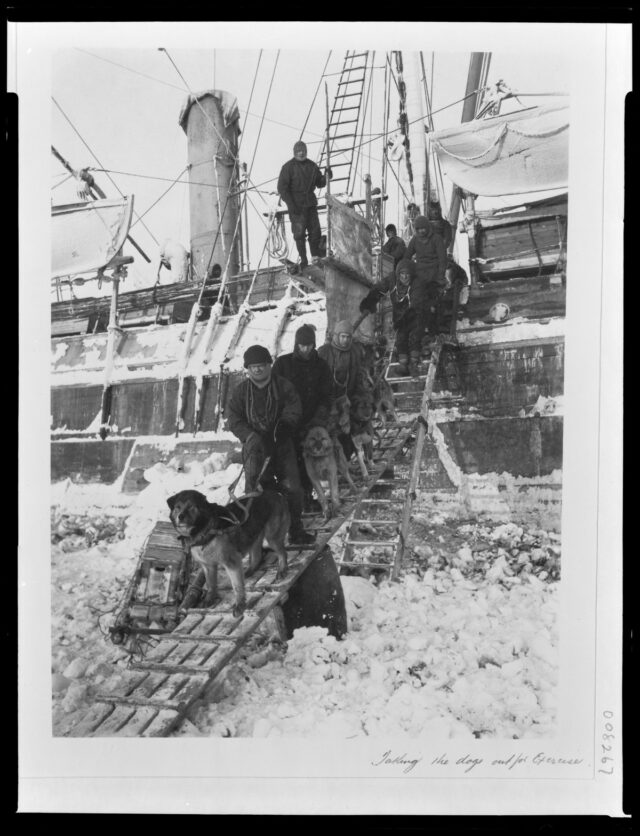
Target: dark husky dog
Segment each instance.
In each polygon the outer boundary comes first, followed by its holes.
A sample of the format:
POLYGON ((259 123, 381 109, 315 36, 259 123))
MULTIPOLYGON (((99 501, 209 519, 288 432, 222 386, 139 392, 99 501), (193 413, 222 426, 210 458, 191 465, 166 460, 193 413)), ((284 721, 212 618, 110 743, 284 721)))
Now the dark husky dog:
POLYGON ((212 606, 217 596, 217 567, 220 563, 227 571, 235 596, 233 615, 240 615, 246 606, 244 577, 253 573, 261 563, 263 538, 278 557, 278 580, 287 572, 287 558, 285 540, 290 524, 290 515, 286 498, 276 491, 270 490, 233 502, 226 506, 210 503, 202 493, 194 490, 184 490, 168 498, 171 520, 178 534, 183 537, 195 561, 204 568, 207 590, 204 607, 212 606), (248 569, 244 572, 242 560, 247 553, 250 557, 248 569))

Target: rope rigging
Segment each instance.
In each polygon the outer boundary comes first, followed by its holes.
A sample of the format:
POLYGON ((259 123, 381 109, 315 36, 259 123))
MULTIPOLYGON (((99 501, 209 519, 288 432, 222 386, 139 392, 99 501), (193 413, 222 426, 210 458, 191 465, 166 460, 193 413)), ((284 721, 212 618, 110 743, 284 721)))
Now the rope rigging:
POLYGON ((187 171, 188 167, 186 165, 179 174, 169 186, 131 225, 131 228, 139 222, 150 212, 152 208, 158 204, 179 181, 183 174, 187 171))
POLYGON ((302 128, 300 132, 299 139, 302 139, 305 130, 317 97, 317 95, 323 80, 325 77, 325 72, 332 54, 330 50, 321 74, 306 118, 302 128))

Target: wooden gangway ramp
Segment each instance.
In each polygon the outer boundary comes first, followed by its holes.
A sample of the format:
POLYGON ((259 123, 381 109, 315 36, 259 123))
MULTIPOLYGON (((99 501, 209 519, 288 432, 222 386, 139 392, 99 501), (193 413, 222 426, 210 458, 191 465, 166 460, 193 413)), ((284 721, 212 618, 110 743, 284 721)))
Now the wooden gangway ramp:
MULTIPOLYGON (((260 567, 247 581, 247 608, 240 617, 232 616, 232 590, 220 588, 221 600, 210 609, 188 609, 182 622, 171 632, 161 636, 144 658, 133 662, 111 688, 97 695, 95 703, 80 723, 69 734, 74 737, 164 737, 176 730, 192 706, 216 680, 270 613, 285 601, 289 591, 303 572, 321 553, 348 520, 347 530, 336 562, 339 568, 362 567, 371 570, 389 570, 392 577, 397 579, 405 552, 410 514, 423 464, 428 412, 441 351, 446 341, 438 340, 424 376, 394 379, 396 409, 407 419, 385 423, 377 427, 373 458, 374 465, 367 478, 354 474, 358 495, 345 495, 340 515, 324 524, 320 514, 305 515, 305 527, 317 534, 316 544, 307 548, 289 547, 289 568, 285 578, 276 583, 277 565, 260 567), (361 552, 374 549, 374 557, 367 559, 361 552)), ((176 557, 183 548, 169 522, 159 521, 153 531, 145 548, 176 549, 176 557)))
MULTIPOLYGON (((289 571, 284 579, 275 583, 277 566, 262 566, 247 581, 247 608, 239 618, 232 615, 232 594, 230 589, 220 588, 221 600, 209 609, 188 609, 180 624, 171 632, 161 636, 144 658, 132 662, 112 687, 98 694, 89 712, 68 735, 74 737, 165 737, 178 727, 193 704, 203 695, 274 608, 283 603, 290 589, 312 561, 316 559, 353 512, 360 501, 367 496, 411 439, 414 421, 389 423, 378 430, 378 438, 374 450, 374 465, 367 480, 352 474, 359 490, 356 496, 345 495, 341 515, 323 524, 321 514, 305 516, 305 527, 318 533, 316 543, 307 548, 289 547, 289 571)), ((146 547, 161 541, 164 548, 170 548, 173 537, 177 556, 183 547, 169 522, 157 522, 146 547)))

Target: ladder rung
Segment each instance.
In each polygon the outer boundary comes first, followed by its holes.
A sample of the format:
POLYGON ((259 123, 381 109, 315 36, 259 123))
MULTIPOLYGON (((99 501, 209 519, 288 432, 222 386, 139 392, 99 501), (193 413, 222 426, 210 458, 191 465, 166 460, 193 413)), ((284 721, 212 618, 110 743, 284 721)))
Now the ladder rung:
POLYGON ((350 106, 342 108, 335 108, 332 110, 332 114, 335 113, 339 113, 352 110, 359 110, 361 106, 357 105, 359 106, 350 106))
POLYGON ((354 519, 350 522, 353 524, 361 524, 382 525, 397 524, 398 520, 393 520, 391 519, 387 520, 383 519, 383 520, 372 518, 367 518, 363 519, 354 519))
MULTIPOLYGON (((351 165, 351 161, 346 161, 348 162, 335 163, 331 163, 330 166, 332 168, 342 167, 344 166, 351 165)), ((332 183, 334 179, 335 178, 331 178, 332 183)))
POLYGON ((181 711, 185 705, 184 701, 169 699, 158 699, 119 695, 111 695, 103 693, 99 693, 94 698, 96 702, 117 705, 123 705, 155 708, 168 710, 181 711))
POLYGON ((342 94, 336 95, 335 99, 350 97, 362 95, 361 94, 360 92, 351 92, 353 93, 342 94))
POLYGON ((338 566, 360 567, 364 568, 375 569, 391 569, 393 564, 389 563, 372 563, 361 561, 339 561, 338 566))
POLYGON ((367 69, 367 65, 363 65, 359 65, 355 67, 343 68, 343 72, 349 72, 358 70, 363 69, 367 69))
POLYGON ((347 540, 344 544, 349 546, 364 547, 396 547, 398 543, 398 540, 387 541, 367 540, 357 541, 347 540))
POLYGON ((352 60, 359 57, 363 57, 368 55, 368 51, 366 51, 362 53, 354 53, 350 55, 348 53, 345 57, 345 63, 346 61, 347 60, 352 60))

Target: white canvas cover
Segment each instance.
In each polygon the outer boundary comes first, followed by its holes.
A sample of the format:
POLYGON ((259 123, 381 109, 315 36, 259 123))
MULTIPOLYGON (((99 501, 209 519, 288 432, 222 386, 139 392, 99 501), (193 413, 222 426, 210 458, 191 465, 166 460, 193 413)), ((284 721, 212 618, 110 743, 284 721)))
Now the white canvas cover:
POLYGON ((117 199, 99 200, 83 203, 58 206, 52 207, 52 278, 75 275, 95 271, 106 266, 123 246, 130 226, 133 208, 133 195, 117 199))
POLYGON ((568 161, 569 107, 565 104, 536 107, 496 117, 468 122, 460 126, 431 134, 431 141, 437 153, 443 171, 456 185, 473 194, 490 196, 516 194, 563 188, 568 185, 568 161))

